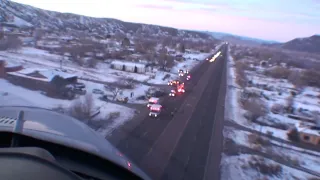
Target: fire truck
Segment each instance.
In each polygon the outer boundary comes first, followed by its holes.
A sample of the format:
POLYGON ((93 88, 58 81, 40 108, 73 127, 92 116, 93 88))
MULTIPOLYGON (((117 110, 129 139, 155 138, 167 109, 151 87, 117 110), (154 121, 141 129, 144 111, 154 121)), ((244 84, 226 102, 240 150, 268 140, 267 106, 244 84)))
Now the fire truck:
POLYGON ((169 82, 168 83, 169 86, 173 86, 181 83, 180 82, 179 80, 173 80, 169 82))
POLYGON ((153 105, 155 104, 159 104, 159 98, 153 97, 151 97, 148 101, 147 107, 149 108, 153 105))
POLYGON ((150 106, 150 110, 149 115, 151 117, 158 117, 160 115, 162 107, 160 104, 154 104, 150 106))

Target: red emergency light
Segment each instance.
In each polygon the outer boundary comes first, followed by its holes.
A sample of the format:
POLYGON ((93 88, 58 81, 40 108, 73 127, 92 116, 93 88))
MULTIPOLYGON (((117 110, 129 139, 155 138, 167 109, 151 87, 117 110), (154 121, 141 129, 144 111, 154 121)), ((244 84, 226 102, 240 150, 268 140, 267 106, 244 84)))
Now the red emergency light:
POLYGON ((151 107, 151 110, 160 111, 160 108, 157 108, 151 107))

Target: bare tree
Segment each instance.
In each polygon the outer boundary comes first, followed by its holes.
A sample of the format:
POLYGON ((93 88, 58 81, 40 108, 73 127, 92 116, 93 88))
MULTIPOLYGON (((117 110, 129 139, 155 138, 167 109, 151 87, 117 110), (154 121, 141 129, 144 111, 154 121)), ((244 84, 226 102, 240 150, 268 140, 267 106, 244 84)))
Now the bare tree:
POLYGON ((305 84, 305 83, 302 78, 301 75, 301 73, 299 71, 295 70, 294 70, 290 72, 288 79, 291 83, 295 85, 297 89, 301 89, 305 84))
POLYGON ((182 42, 179 46, 179 51, 183 53, 185 53, 185 46, 182 42))
POLYGON ((0 30, 0 40, 4 38, 4 34, 3 30, 0 30))
POLYGON ((126 36, 124 39, 123 37, 122 44, 121 42, 122 47, 128 47, 130 45, 130 41, 126 36))
POLYGON ((98 62, 96 59, 92 58, 90 59, 88 59, 87 62, 87 66, 90 68, 95 68, 98 62))
POLYGON ((94 102, 93 98, 91 94, 86 94, 84 97, 73 102, 70 107, 70 112, 71 116, 72 116, 80 120, 84 120, 89 121, 91 116, 92 111, 94 107, 94 102))
POLYGON ((38 41, 41 40, 41 39, 45 33, 45 31, 41 29, 35 29, 33 33, 33 35, 36 47, 38 45, 38 41))
POLYGON ((122 91, 121 90, 120 88, 115 86, 116 85, 109 84, 111 85, 106 85, 104 86, 106 90, 110 91, 111 93, 112 91, 113 97, 113 101, 117 98, 118 94, 122 91))
POLYGON ((6 44, 7 50, 16 50, 20 48, 21 48, 22 44, 22 42, 18 37, 14 36, 8 36, 6 40, 6 44))
POLYGON ((146 39, 137 39, 135 42, 135 51, 139 53, 144 54, 148 52, 153 52, 157 44, 158 43, 154 40, 146 39))
POLYGON ((263 116, 267 114, 267 108, 265 103, 261 99, 257 98, 250 98, 243 102, 243 106, 245 110, 247 110, 250 114, 250 120, 253 121, 257 120, 258 118, 263 116))

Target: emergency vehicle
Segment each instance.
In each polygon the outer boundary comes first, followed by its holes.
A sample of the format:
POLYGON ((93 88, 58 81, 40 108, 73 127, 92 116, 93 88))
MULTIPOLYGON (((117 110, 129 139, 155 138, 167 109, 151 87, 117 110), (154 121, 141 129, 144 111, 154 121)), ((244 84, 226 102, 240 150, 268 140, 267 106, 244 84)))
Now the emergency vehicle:
POLYGON ((172 85, 170 86, 180 84, 180 81, 178 80, 173 80, 169 82, 168 81, 168 85, 172 85))
POLYGON ((171 90, 169 94, 169 96, 173 96, 172 97, 176 96, 176 90, 171 90))
POLYGON ((159 104, 153 104, 150 106, 150 110, 149 115, 151 117, 158 117, 160 115, 162 106, 159 104))
POLYGON ((180 92, 184 93, 185 91, 184 83, 181 84, 177 86, 177 91, 180 92))
POLYGON ((178 72, 179 74, 179 76, 184 76, 184 72, 181 68, 178 72))
POLYGON ((153 97, 151 97, 148 101, 147 107, 150 108, 151 105, 158 104, 159 102, 159 98, 153 97))
POLYGON ((190 80, 191 76, 189 75, 187 75, 186 80, 190 80))

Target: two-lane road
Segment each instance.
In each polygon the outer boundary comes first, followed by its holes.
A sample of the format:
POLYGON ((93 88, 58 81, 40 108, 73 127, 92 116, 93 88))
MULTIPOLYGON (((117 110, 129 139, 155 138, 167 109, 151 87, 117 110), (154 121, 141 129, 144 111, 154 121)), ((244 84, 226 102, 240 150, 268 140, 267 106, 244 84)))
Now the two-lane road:
MULTIPOLYGON (((175 180, 184 179, 204 179, 206 173, 214 171, 218 174, 219 169, 210 171, 206 169, 208 163, 208 159, 213 156, 211 155, 213 130, 216 119, 216 107, 224 105, 224 102, 218 102, 219 93, 221 96, 220 85, 223 81, 223 73, 225 73, 225 68, 226 46, 222 46, 220 50, 223 56, 218 58, 213 62, 206 61, 201 64, 195 71, 191 72, 192 78, 187 87, 191 91, 178 98, 167 98, 163 101, 163 105, 169 110, 158 119, 153 119, 145 116, 140 123, 129 130, 119 140, 112 142, 115 146, 144 170, 154 179, 171 179, 175 180), (172 117, 168 112, 177 107, 180 111, 172 117)), ((219 121, 223 120, 223 117, 218 119, 219 121)), ((222 132, 222 128, 216 131, 222 132)), ((215 161, 221 161, 217 157, 215 161)))

